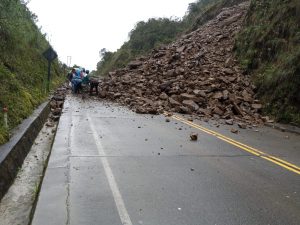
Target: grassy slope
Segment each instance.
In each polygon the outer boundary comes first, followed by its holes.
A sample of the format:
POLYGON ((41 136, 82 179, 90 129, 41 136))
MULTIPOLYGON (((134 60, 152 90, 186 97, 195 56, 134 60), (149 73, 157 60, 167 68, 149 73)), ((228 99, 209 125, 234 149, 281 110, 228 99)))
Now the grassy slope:
POLYGON ((242 64, 248 72, 253 73, 253 77, 258 88, 258 94, 265 103, 266 107, 265 112, 274 116, 280 121, 291 122, 300 124, 300 0, 252 0, 251 4, 245 24, 244 30, 240 34, 237 40, 236 49, 237 54, 242 64))
MULTIPOLYGON (((3 106, 8 106, 9 110, 8 116, 9 120, 9 127, 12 128, 19 124, 25 118, 32 113, 35 107, 45 100, 47 93, 45 93, 45 82, 47 67, 47 63, 41 54, 49 45, 45 38, 37 27, 34 22, 34 17, 24 4, 17 0, 13 1, 7 0, 3 0, 0 5, 1 14, 0 17, 0 52, 0 79, 1 83, 0 88, 0 145, 8 140, 8 130, 3 127, 3 115, 2 110, 3 106)), ((53 79, 52 86, 57 86, 63 78, 57 75, 61 73, 59 64, 56 60, 52 68, 52 75, 53 79)))

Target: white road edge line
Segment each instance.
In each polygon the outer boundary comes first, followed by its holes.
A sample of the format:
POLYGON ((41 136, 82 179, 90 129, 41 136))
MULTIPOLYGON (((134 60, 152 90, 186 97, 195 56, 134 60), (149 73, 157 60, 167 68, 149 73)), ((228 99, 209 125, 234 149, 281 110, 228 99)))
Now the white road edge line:
POLYGON ((108 161, 101 142, 98 134, 95 128, 91 118, 89 114, 87 116, 91 130, 92 130, 93 135, 97 148, 99 155, 103 155, 105 157, 101 157, 101 161, 111 190, 113 195, 114 200, 118 211, 119 216, 123 225, 132 225, 132 224, 131 220, 124 203, 122 196, 120 192, 114 176, 108 161))

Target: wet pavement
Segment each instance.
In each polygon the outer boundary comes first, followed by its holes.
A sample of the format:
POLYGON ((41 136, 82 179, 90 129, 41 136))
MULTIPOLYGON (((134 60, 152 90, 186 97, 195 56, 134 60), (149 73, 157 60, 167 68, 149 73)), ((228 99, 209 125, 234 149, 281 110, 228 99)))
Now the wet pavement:
MULTIPOLYGON (((78 97, 68 96, 64 108, 45 175, 32 224, 37 225, 43 224, 48 225, 53 224, 92 225, 97 224, 110 225, 131 224, 154 225, 195 225, 218 224, 222 225, 249 224, 286 224, 293 225, 300 224, 300 175, 266 159, 262 156, 257 156, 223 140, 172 118, 167 123, 165 116, 138 115, 125 108, 112 104, 90 100, 83 100, 78 97), (190 141, 190 132, 198 132, 198 142, 190 141)), ((242 130, 237 135, 230 132, 231 127, 223 125, 217 128, 214 121, 207 123, 194 120, 194 123, 218 132, 241 143, 248 145, 300 167, 300 136, 282 132, 266 127, 242 130)))
POLYGON ((23 164, 21 168, 19 168, 18 174, 13 183, 10 187, 8 191, 1 200, 0 205, 0 225, 26 225, 30 223, 31 218, 31 214, 33 211, 35 199, 37 197, 39 189, 39 185, 41 182, 46 164, 48 158, 55 133, 57 123, 53 123, 53 127, 51 127, 44 125, 34 141, 34 142, 27 156, 24 160, 23 164))

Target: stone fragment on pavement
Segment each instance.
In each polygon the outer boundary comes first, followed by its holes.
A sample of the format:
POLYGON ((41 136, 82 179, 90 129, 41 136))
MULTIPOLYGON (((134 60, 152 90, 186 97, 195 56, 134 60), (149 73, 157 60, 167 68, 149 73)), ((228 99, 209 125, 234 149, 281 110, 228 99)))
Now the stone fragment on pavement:
POLYGON ((190 135, 190 139, 193 141, 197 141, 198 139, 198 134, 196 133, 191 133, 190 135))
POLYGON ((243 123, 238 123, 238 127, 242 129, 246 129, 247 127, 247 125, 243 123))
POLYGON ((46 125, 48 127, 54 127, 55 125, 55 124, 51 122, 47 122, 46 125))
POLYGON ((233 128, 232 127, 231 132, 237 134, 238 132, 239 131, 235 128, 233 128))

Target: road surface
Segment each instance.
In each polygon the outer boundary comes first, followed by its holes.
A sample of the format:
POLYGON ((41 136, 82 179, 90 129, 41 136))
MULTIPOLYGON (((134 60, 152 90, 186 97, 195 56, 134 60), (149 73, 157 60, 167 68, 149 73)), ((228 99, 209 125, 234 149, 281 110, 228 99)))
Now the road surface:
POLYGON ((37 225, 63 224, 80 225, 121 225, 239 225, 300 225, 300 137, 268 128, 257 128, 242 130, 237 135, 230 132, 231 127, 224 125, 216 127, 214 122, 189 121, 181 117, 173 116, 168 123, 165 116, 138 115, 125 108, 112 104, 83 99, 68 95, 55 139, 47 170, 45 174, 32 224, 37 225), (194 142, 188 139, 191 132, 198 132, 198 141, 194 142))

